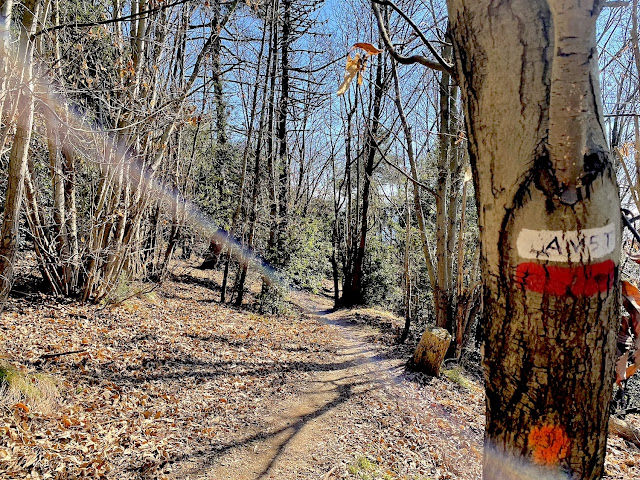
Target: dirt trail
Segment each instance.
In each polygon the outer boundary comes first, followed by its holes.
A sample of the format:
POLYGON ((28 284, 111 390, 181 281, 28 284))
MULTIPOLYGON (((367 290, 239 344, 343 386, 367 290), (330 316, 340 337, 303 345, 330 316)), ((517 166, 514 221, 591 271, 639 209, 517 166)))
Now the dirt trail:
MULTIPOLYGON (((345 418, 357 423, 359 417, 357 402, 349 403, 352 398, 375 391, 383 394, 384 386, 396 383, 403 369, 402 361, 379 358, 367 338, 367 327, 356 330, 349 327, 346 321, 337 314, 328 315, 330 302, 319 297, 301 293, 295 293, 292 300, 310 315, 335 328, 339 333, 337 339, 336 363, 328 370, 315 372, 299 384, 298 395, 279 405, 265 420, 266 427, 249 435, 256 439, 239 447, 230 449, 221 456, 211 458, 206 466, 201 465, 197 472, 180 471, 181 478, 198 479, 232 480, 317 478, 317 464, 331 465, 331 458, 326 446, 334 444, 336 439, 346 431, 345 418)), ((332 477, 332 468, 328 468, 323 476, 327 479, 332 477)))

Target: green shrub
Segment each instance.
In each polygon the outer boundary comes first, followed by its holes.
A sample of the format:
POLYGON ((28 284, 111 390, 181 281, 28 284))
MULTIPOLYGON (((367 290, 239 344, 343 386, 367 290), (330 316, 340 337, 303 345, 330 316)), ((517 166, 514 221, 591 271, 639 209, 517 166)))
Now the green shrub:
POLYGON ((465 376, 462 369, 459 367, 454 367, 454 368, 442 371, 447 378, 461 387, 468 390, 472 384, 465 376))
POLYGON ((298 218, 290 223, 289 228, 287 245, 285 254, 286 260, 286 274, 294 286, 317 293, 322 288, 322 281, 330 276, 330 266, 329 259, 331 252, 330 235, 327 230, 328 227, 316 218, 298 218))
POLYGON ((396 305, 400 303, 402 298, 402 290, 399 282, 401 272, 400 267, 394 258, 396 250, 391 246, 382 244, 379 238, 373 236, 369 243, 363 275, 363 295, 366 305, 372 305, 381 306, 389 310, 395 310, 396 305))

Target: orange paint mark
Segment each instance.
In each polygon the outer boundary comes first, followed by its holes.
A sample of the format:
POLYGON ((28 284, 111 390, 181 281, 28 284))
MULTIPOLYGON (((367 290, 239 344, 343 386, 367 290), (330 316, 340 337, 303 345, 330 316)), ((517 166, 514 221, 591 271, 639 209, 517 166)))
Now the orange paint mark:
POLYGON ((536 463, 546 465, 557 465, 561 459, 566 458, 570 443, 570 440, 562 427, 554 425, 543 425, 534 427, 531 430, 528 437, 528 442, 532 449, 533 459, 536 463))

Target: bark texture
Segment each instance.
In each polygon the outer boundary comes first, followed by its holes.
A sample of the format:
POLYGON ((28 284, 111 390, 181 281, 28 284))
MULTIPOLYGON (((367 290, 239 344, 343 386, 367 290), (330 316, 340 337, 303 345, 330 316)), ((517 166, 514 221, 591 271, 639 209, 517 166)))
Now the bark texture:
POLYGON ((458 80, 462 90, 480 222, 484 292, 485 370, 487 397, 484 478, 526 478, 533 470, 540 477, 594 479, 603 474, 609 406, 611 396, 618 311, 618 268, 620 249, 620 205, 615 175, 602 124, 594 25, 602 2, 519 0, 504 2, 448 0, 458 80))
POLYGON ((451 335, 446 329, 438 327, 428 327, 423 334, 413 357, 413 364, 416 369, 433 376, 438 376, 443 360, 451 341, 451 335))

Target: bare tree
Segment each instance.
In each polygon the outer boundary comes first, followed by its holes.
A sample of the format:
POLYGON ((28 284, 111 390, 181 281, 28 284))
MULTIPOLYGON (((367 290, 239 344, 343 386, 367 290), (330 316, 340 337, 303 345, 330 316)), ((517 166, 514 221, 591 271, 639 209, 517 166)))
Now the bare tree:
MULTIPOLYGON (((7 72, 9 82, 13 83, 17 93, 17 97, 14 101, 17 115, 16 130, 10 154, 9 165, 8 185, 5 200, 3 221, 0 233, 0 309, 4 306, 12 285, 18 244, 20 215, 24 189, 24 184, 27 168, 27 160, 32 131, 34 110, 33 89, 33 68, 32 64, 34 43, 31 36, 35 32, 40 4, 38 0, 25 1, 20 28, 19 48, 17 54, 16 70, 7 72)), ((3 12, 7 14, 4 19, 8 24, 11 2, 5 2, 3 12)), ((4 63, 8 61, 12 56, 8 55, 2 59, 4 63)), ((6 45, 7 39, 3 37, 2 42, 6 45)), ((5 131, 9 129, 9 125, 5 125, 5 131)), ((3 97, 7 92, 0 92, 3 97)))

